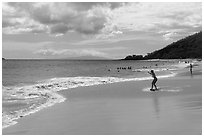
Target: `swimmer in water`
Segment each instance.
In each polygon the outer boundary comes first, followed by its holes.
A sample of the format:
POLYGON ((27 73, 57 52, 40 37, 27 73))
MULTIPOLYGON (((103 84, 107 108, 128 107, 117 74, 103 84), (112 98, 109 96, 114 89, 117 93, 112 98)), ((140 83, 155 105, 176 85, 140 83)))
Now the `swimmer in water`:
POLYGON ((149 90, 154 90, 153 87, 154 85, 155 89, 156 90, 157 90, 156 81, 157 83, 157 78, 153 70, 151 70, 151 71, 147 73, 151 74, 154 79, 153 78, 151 89, 149 90))

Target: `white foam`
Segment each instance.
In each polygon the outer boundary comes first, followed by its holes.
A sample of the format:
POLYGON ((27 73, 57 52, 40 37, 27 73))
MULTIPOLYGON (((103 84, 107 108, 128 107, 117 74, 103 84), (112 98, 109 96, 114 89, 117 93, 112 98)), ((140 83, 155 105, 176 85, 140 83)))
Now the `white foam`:
MULTIPOLYGON (((127 78, 107 77, 66 77, 64 78, 54 78, 42 81, 39 81, 39 84, 25 86, 19 87, 3 87, 3 96, 10 96, 15 95, 15 98, 24 99, 24 100, 29 99, 33 99, 42 97, 47 99, 47 102, 43 104, 39 105, 34 105, 29 108, 24 109, 20 110, 14 115, 4 114, 3 117, 3 128, 4 128, 17 123, 15 120, 18 119, 23 116, 29 115, 38 111, 42 109, 53 105, 57 103, 61 103, 67 99, 57 93, 58 91, 73 88, 85 86, 91 86, 95 85, 112 83, 128 81, 137 81, 148 80, 152 79, 152 77, 132 78, 127 78)), ((158 78, 163 78, 172 77, 176 75, 175 73, 172 73, 168 75, 158 76, 158 78)))
POLYGON ((149 87, 147 88, 145 88, 141 91, 148 92, 178 92, 182 91, 182 88, 180 87, 158 87, 158 90, 152 91, 151 91, 149 87))
POLYGON ((150 69, 144 68, 146 69, 136 69, 131 71, 138 72, 147 72, 151 70, 152 69, 156 72, 164 71, 168 71, 177 70, 173 68, 148 68, 150 69))
MULTIPOLYGON (((28 101, 31 99, 39 98, 40 97, 45 98, 47 99, 46 103, 38 105, 36 104, 33 105, 28 108, 25 108, 15 112, 14 114, 3 114, 2 117, 3 126, 1 127, 5 128, 11 125, 13 125, 17 123, 15 120, 19 119, 19 118, 24 116, 29 115, 38 111, 49 106, 51 106, 55 104, 55 103, 59 103, 64 101, 67 99, 62 96, 58 94, 55 92, 50 91, 49 89, 45 89, 43 90, 41 89, 39 90, 35 88, 35 85, 31 86, 17 87, 11 87, 10 86, 9 91, 5 89, 9 89, 3 87, 3 94, 6 94, 6 96, 13 95, 8 99, 12 99, 12 96, 16 93, 15 98, 13 98, 12 102, 17 101, 20 99, 26 101, 26 100, 28 101)), ((4 99, 4 103, 7 102, 11 101, 10 100, 6 101, 4 99)))
POLYGON ((187 67, 191 64, 189 63, 181 62, 175 65, 171 65, 179 69, 182 69, 187 67))

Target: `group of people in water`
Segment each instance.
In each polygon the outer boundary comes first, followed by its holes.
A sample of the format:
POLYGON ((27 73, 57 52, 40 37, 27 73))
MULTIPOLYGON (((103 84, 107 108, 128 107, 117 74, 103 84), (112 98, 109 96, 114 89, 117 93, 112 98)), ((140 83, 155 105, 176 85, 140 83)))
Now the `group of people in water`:
POLYGON ((132 67, 130 66, 126 67, 128 68, 124 67, 117 67, 117 70, 121 70, 122 69, 123 70, 130 69, 131 71, 132 67))
MULTIPOLYGON (((132 67, 130 66, 126 67, 117 67, 117 71, 119 72, 119 70, 124 70, 129 69, 127 70, 132 70, 132 67)), ((111 69, 108 69, 108 71, 111 71, 111 69)))
MULTIPOLYGON (((149 90, 153 91, 158 90, 157 86, 156 85, 157 80, 158 80, 154 71, 155 70, 151 70, 147 72, 152 76, 153 80, 151 84, 151 89, 149 90)), ((129 69, 130 70, 133 68, 130 66, 128 67, 117 67, 118 73, 119 71, 120 70, 124 70, 129 69)), ((189 66, 191 75, 192 75, 192 71, 193 65, 192 66, 191 62, 189 66)), ((154 66, 159 66, 157 64, 154 66)), ((110 70, 111 69, 107 70, 110 71, 110 70)))

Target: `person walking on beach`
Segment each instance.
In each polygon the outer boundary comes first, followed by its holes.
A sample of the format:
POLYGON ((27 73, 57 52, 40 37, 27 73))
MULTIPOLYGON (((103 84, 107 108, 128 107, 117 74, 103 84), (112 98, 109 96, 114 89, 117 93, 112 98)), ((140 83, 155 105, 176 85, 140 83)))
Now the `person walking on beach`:
POLYGON ((149 71, 151 72, 147 72, 151 75, 152 75, 153 79, 154 78, 152 82, 152 85, 150 90, 153 91, 154 90, 153 87, 154 85, 155 89, 156 90, 157 90, 156 81, 157 83, 157 78, 153 70, 149 71))
POLYGON ((190 72, 192 76, 192 69, 193 67, 191 63, 190 66, 190 72))

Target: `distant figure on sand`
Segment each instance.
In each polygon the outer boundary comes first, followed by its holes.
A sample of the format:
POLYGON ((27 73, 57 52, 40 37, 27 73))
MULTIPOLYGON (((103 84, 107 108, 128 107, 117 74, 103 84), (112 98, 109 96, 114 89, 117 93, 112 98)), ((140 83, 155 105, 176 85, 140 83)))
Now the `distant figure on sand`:
POLYGON ((190 66, 190 72, 192 76, 192 69, 193 67, 191 63, 190 66))
POLYGON ((151 89, 150 90, 152 91, 157 90, 156 81, 157 83, 157 78, 153 70, 151 70, 151 71, 147 73, 151 74, 154 79, 153 78, 151 89), (156 89, 153 89, 153 85, 155 88, 156 89))

